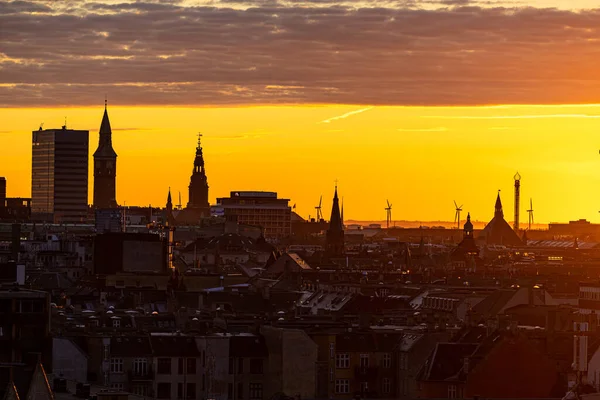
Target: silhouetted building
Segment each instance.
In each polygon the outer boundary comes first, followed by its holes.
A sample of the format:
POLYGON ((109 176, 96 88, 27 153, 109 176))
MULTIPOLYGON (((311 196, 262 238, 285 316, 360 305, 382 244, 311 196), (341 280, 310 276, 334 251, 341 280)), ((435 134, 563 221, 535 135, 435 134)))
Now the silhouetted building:
POLYGON ((464 225, 464 234, 463 239, 452 253, 451 256, 452 261, 456 263, 462 264, 463 267, 476 267, 476 259, 479 253, 479 249, 476 244, 473 233, 474 231, 473 225, 471 222, 470 212, 467 217, 467 221, 464 225))
POLYGON ((329 227, 326 234, 327 250, 330 255, 342 255, 344 252, 344 232, 340 210, 337 189, 336 185, 334 195, 329 227))
POLYGON ((88 208, 88 174, 89 130, 72 130, 63 125, 62 129, 37 130, 32 132, 32 195, 31 210, 33 219, 57 223, 81 223, 86 221, 88 208))
POLYGON ((31 198, 12 198, 8 197, 4 199, 3 207, 1 204, 0 207, 0 220, 8 221, 13 222, 26 222, 30 220, 31 214, 31 198))
POLYGON ((50 315, 49 309, 50 303, 50 296, 47 292, 21 289, 0 290, 0 326, 2 334, 0 338, 0 363, 15 362, 27 362, 32 353, 42 354, 44 359, 48 359, 44 355, 49 352, 51 346, 49 341, 50 315))
POLYGON ((197 145, 193 172, 190 179, 189 192, 189 199, 187 208, 196 210, 200 215, 206 217, 210 216, 210 205, 208 199, 208 190, 209 188, 206 174, 202 148, 199 136, 197 145))
POLYGON ((117 155, 112 146, 112 133, 109 119, 107 111, 107 106, 105 101, 105 108, 99 132, 99 142, 98 147, 94 154, 94 182, 93 205, 97 208, 117 208, 116 195, 116 167, 117 155))
POLYGON ((165 211, 166 213, 165 220, 168 226, 175 226, 175 219, 173 213, 173 207, 171 194, 170 187, 169 189, 166 206, 165 211))
POLYGON ((485 242, 485 244, 492 245, 517 246, 521 246, 522 242, 516 233, 504 219, 503 209, 499 193, 496 200, 494 217, 486 226, 480 234, 479 239, 485 242))
POLYGON ((123 229, 123 215, 121 210, 117 208, 111 209, 99 209, 95 210, 95 223, 96 233, 117 232, 121 232, 123 229))
POLYGON ((291 235, 291 208, 289 205, 289 199, 279 199, 276 192, 236 191, 238 192, 231 192, 229 198, 218 198, 216 209, 220 212, 227 218, 235 217, 238 223, 248 225, 259 226, 263 228, 265 238, 283 238, 291 235))
POLYGON ((94 274, 113 274, 119 272, 144 273, 160 273, 166 271, 166 242, 161 239, 159 235, 146 233, 104 233, 96 236, 94 240, 94 274))
POLYGON ((0 208, 4 207, 5 206, 6 196, 6 180, 4 177, 0 177, 0 208))

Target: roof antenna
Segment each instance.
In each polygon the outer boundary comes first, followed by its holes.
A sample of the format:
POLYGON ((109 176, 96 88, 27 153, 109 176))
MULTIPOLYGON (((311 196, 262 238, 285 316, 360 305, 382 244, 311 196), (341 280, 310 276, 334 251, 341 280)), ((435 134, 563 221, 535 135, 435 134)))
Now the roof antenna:
POLYGON ((105 111, 107 108, 107 94, 105 94, 105 111))
POLYGON ((66 130, 67 126, 67 118, 65 115, 65 122, 62 128, 64 130, 66 130))

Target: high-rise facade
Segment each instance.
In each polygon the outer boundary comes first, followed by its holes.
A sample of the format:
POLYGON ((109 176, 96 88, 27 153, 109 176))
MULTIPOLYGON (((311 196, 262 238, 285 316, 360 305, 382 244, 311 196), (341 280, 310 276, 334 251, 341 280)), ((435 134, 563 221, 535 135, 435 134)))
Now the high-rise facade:
POLYGON ((36 130, 32 132, 32 189, 31 211, 33 219, 53 223, 82 223, 86 221, 88 202, 88 173, 89 131, 67 129, 64 125, 61 129, 36 130))
POLYGON ((117 155, 112 146, 112 132, 108 115, 106 101, 105 102, 105 109, 99 132, 99 142, 98 147, 94 154, 94 181, 93 204, 95 208, 104 209, 117 208, 116 195, 116 167, 117 155))
POLYGON ((226 218, 236 217, 235 218, 239 224, 243 224, 262 227, 265 238, 275 239, 279 239, 287 237, 291 235, 291 208, 289 205, 289 199, 282 199, 277 197, 277 193, 273 192, 247 191, 236 191, 231 193, 229 198, 217 198, 217 204, 214 208, 222 212, 226 218))

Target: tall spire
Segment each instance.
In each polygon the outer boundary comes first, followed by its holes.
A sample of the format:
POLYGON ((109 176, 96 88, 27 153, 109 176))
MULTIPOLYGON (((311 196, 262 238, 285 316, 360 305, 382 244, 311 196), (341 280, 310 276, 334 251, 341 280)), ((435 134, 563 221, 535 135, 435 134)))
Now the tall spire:
POLYGON ((169 186, 167 201, 167 207, 171 206, 172 208, 172 199, 170 187, 169 186))
POLYGON ((112 145, 112 132, 107 109, 107 100, 105 97, 105 107, 99 131, 99 137, 98 146, 94 154, 94 188, 93 201, 94 207, 103 209, 106 208, 113 208, 117 207, 116 196, 116 167, 117 155, 112 145))
POLYGON ((504 217, 502 203, 500 197, 500 189, 498 192, 497 199, 495 205, 495 217, 503 218, 504 217))
POLYGON ((342 196, 342 200, 340 216, 342 228, 344 227, 344 201, 342 196))
POLYGON ((194 162, 193 171, 190 179, 189 190, 189 196, 187 208, 196 210, 197 214, 206 216, 210 216, 210 205, 208 199, 208 192, 209 188, 205 168, 205 164, 203 156, 203 150, 201 142, 202 134, 198 132, 198 138, 194 162))
POLYGON ((330 219, 330 230, 339 231, 343 230, 343 227, 341 218, 341 214, 339 205, 339 201, 337 189, 337 183, 336 183, 333 201, 331 214, 330 219))
POLYGON ((326 234, 327 246, 329 253, 336 256, 342 255, 344 251, 344 232, 342 218, 340 210, 337 189, 337 181, 336 183, 332 208, 329 227, 326 234))

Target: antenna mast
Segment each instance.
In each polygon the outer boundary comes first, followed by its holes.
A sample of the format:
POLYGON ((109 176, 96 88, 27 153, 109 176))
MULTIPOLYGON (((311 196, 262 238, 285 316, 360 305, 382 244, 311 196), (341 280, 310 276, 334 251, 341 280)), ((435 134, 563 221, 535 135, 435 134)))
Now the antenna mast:
POLYGON ((528 210, 527 211, 529 215, 529 225, 528 229, 531 230, 532 223, 533 225, 534 223, 534 216, 533 212, 534 212, 532 204, 532 200, 530 197, 530 209, 528 210))

